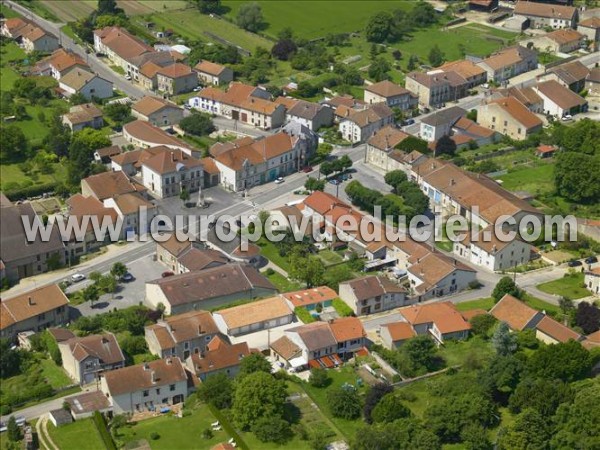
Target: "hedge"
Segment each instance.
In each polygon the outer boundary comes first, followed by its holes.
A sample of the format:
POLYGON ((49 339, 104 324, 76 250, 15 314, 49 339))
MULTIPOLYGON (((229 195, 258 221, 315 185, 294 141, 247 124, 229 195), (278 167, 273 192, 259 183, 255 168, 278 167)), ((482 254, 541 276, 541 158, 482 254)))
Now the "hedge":
POLYGON ((233 427, 231 424, 218 409, 211 404, 207 404, 212 413, 216 418, 227 433, 233 438, 236 443, 237 447, 244 450, 249 450, 248 446, 239 434, 233 427))
POLYGON ((26 198, 42 195, 43 193, 55 191, 59 183, 57 182, 47 182, 49 183, 36 184, 34 185, 6 191, 4 192, 10 201, 14 201, 26 198))
POLYGON ((342 300, 340 298, 336 298, 332 300, 332 305, 338 314, 343 317, 346 317, 354 315, 354 311, 342 300))
POLYGON ((304 323, 306 324, 311 323, 317 321, 314 317, 306 308, 302 307, 296 307, 294 310, 295 315, 304 323))
POLYGON ((117 450, 114 442, 111 435, 108 430, 107 424, 103 415, 99 411, 95 411, 92 417, 94 423, 107 450, 117 450))

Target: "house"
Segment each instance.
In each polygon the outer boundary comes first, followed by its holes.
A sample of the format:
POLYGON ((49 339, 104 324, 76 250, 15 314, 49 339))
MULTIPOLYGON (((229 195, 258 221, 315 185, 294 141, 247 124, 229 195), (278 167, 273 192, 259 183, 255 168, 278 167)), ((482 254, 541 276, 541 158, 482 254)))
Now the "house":
POLYGON ((220 173, 220 182, 223 187, 234 192, 241 191, 251 187, 273 181, 279 177, 298 172, 307 162, 314 153, 317 147, 317 136, 307 128, 290 122, 282 131, 276 134, 256 139, 245 137, 232 142, 218 143, 210 147, 210 152, 220 173), (299 132, 293 128, 300 128, 299 132))
POLYGON ((530 43, 537 49, 543 52, 562 53, 569 53, 580 49, 584 46, 586 38, 582 33, 569 28, 570 29, 559 29, 533 39, 528 41, 530 43))
POLYGON ((584 339, 582 335, 578 333, 548 316, 546 314, 537 324, 535 328, 536 330, 536 338, 547 344, 567 343, 569 340, 580 341, 584 339))
POLYGON ((223 65, 205 60, 200 60, 194 68, 194 70, 197 74, 200 82, 205 85, 217 85, 226 84, 232 82, 234 78, 233 70, 223 65))
POLYGON ((575 28, 578 18, 578 13, 577 8, 569 6, 520 0, 516 5, 513 12, 514 16, 518 16, 529 19, 531 28, 544 28, 549 27, 554 29, 565 28, 575 28))
POLYGON ((384 103, 391 108, 398 108, 403 111, 414 109, 417 105, 419 97, 408 90, 387 80, 386 80, 366 86, 364 92, 364 99, 365 103, 370 104, 384 103))
POLYGON ((456 260, 438 252, 431 252, 421 258, 418 258, 413 264, 408 267, 408 276, 411 287, 419 302, 428 299, 458 292, 468 288, 470 283, 476 281, 476 271, 472 269, 468 266, 456 260))
POLYGON ((55 327, 66 324, 70 318, 68 308, 69 300, 57 284, 52 284, 47 286, 34 289, 18 296, 2 300, 0 304, 0 337, 15 343, 18 332, 31 331, 38 332, 50 327, 55 327))
POLYGON ((386 349, 393 350, 399 347, 408 340, 416 336, 417 335, 412 326, 407 322, 398 321, 398 322, 387 323, 380 326, 379 333, 382 343, 386 349))
POLYGON ((179 150, 188 155, 192 155, 199 152, 174 136, 144 120, 137 120, 132 122, 128 123, 123 126, 123 137, 129 142, 138 147, 145 148, 151 147, 164 146, 175 150, 179 150))
POLYGON ((440 302, 431 304, 407 306, 398 310, 399 315, 408 323, 410 324, 417 335, 431 335, 437 343, 442 344, 447 340, 463 340, 468 338, 471 326, 462 316, 453 303, 449 302, 440 302))
POLYGON ((181 192, 185 190, 189 193, 198 191, 203 185, 203 175, 201 161, 178 149, 174 149, 163 147, 163 151, 156 154, 141 162, 141 174, 143 183, 150 193, 159 198, 165 198, 175 196, 179 196, 181 192))
POLYGON ((77 395, 65 398, 65 402, 70 406, 70 413, 75 420, 89 418, 97 411, 103 414, 112 412, 112 408, 109 400, 101 390, 95 390, 94 391, 84 392, 77 395))
POLYGON ((328 127, 333 124, 334 116, 333 109, 327 106, 321 104, 309 102, 304 100, 297 100, 295 98, 293 104, 287 107, 287 120, 297 122, 311 130, 316 131, 323 127, 328 127))
POLYGON ((37 222, 41 225, 41 218, 34 210, 31 203, 13 204, 7 201, 7 205, 3 203, 0 209, 0 256, 2 277, 14 283, 20 279, 57 269, 65 263, 65 251, 60 232, 57 226, 52 227, 49 239, 42 239, 39 233, 35 233, 35 239, 30 242, 23 226, 23 219, 27 219, 30 224, 37 222))
POLYGON ((469 82, 463 77, 455 71, 451 71, 445 72, 441 69, 437 69, 426 73, 418 72, 412 72, 406 75, 405 87, 410 91, 417 95, 419 104, 422 108, 437 107, 442 107, 446 102, 455 101, 467 95, 469 82))
POLYGON ((367 142, 365 161, 387 172, 397 168, 394 159, 390 158, 390 155, 398 144, 408 137, 409 135, 404 132, 399 130, 393 126, 389 125, 373 133, 367 142))
POLYGON ((125 358, 114 334, 110 333, 96 334, 81 337, 75 337, 58 343, 58 347, 60 351, 63 367, 72 379, 82 385, 98 381, 103 372, 124 367, 125 365, 125 358))
POLYGON ((85 234, 83 240, 79 240, 74 235, 66 244, 69 261, 75 261, 82 255, 100 248, 104 243, 110 243, 113 238, 108 232, 105 236, 103 240, 99 241, 94 230, 94 226, 93 222, 95 219, 100 227, 104 224, 114 226, 118 232, 114 239, 123 239, 123 231, 118 229, 119 216, 117 212, 114 208, 105 206, 102 201, 93 196, 84 196, 80 194, 75 194, 66 200, 68 216, 76 218, 78 224, 83 227, 87 220, 87 227, 83 230, 85 234))
POLYGON ((146 54, 155 52, 153 48, 131 34, 123 28, 116 26, 110 26, 94 31, 94 52, 103 54, 115 65, 120 67, 129 75, 135 78, 140 67, 139 63, 133 63, 132 60, 146 54))
POLYGON ((509 241, 499 240, 494 231, 494 227, 491 225, 472 236, 467 235, 466 238, 461 241, 454 242, 453 247, 454 254, 462 257, 474 264, 484 267, 490 271, 504 271, 527 263, 531 258, 531 254, 533 247, 528 243, 516 238, 509 241), (485 239, 486 235, 491 238, 485 239))
POLYGON ((136 235, 140 236, 150 231, 150 225, 152 221, 158 214, 158 207, 149 201, 138 192, 134 192, 115 195, 116 196, 104 200, 104 205, 113 208, 117 213, 124 227, 123 232, 124 236, 129 239, 136 235))
POLYGON ((436 141, 443 136, 450 135, 453 126, 458 122, 460 118, 466 115, 467 111, 462 108, 455 106, 453 106, 433 113, 421 119, 420 131, 419 136, 423 139, 429 142, 436 141))
POLYGON ((386 104, 373 104, 366 109, 349 113, 346 117, 340 120, 339 131, 344 139, 353 143, 363 142, 367 140, 378 130, 386 126, 394 123, 394 113, 386 104))
POLYGON ((184 361, 190 356, 205 351, 209 342, 220 332, 211 314, 206 311, 191 311, 186 313, 171 316, 160 320, 155 324, 145 327, 145 339, 150 353, 161 358, 177 357, 184 361))
POLYGON ((326 286, 312 288, 293 292, 282 293, 281 295, 287 302, 290 309, 293 310, 296 308, 304 308, 309 311, 313 311, 331 306, 334 299, 338 297, 338 294, 332 289, 326 286))
MULTIPOLYGON (((453 126, 450 138, 454 140, 458 149, 468 147, 473 141, 479 146, 481 146, 496 142, 497 132, 481 126, 466 117, 461 117, 453 126)), ((429 145, 433 146, 435 155, 435 146, 436 142, 435 141, 429 145)))
POLYGON ((231 336, 237 336, 271 328, 291 323, 294 317, 293 312, 288 305, 287 301, 280 297, 272 297, 263 300, 259 300, 230 308, 220 310, 213 313, 213 317, 219 329, 223 334, 231 336))
POLYGON ((554 80, 573 91, 577 93, 581 92, 585 87, 586 78, 591 71, 583 64, 577 60, 550 68, 542 78, 544 80, 554 80))
POLYGON ((202 270, 219 266, 226 264, 229 260, 224 254, 216 250, 200 248, 196 247, 193 242, 187 241, 180 241, 174 233, 169 239, 163 242, 157 242, 157 260, 163 264, 176 274, 186 273, 192 271, 202 270))
POLYGON ((84 197, 92 196, 101 201, 120 195, 128 193, 145 192, 145 188, 137 183, 129 179, 129 177, 122 172, 103 172, 98 174, 90 176, 81 180, 81 192, 84 197))
POLYGON ((188 66, 182 63, 175 63, 158 69, 156 73, 157 77, 157 87, 159 91, 172 95, 176 95, 191 91, 198 86, 198 78, 196 73, 188 66))
POLYGON ((591 17, 580 21, 577 26, 577 31, 584 35, 587 40, 591 42, 591 51, 598 51, 600 46, 600 17, 591 17))
POLYGON ((487 72, 472 61, 467 59, 447 62, 435 70, 438 71, 442 71, 445 73, 454 72, 467 81, 467 88, 470 89, 487 81, 487 72))
POLYGON ((153 125, 158 127, 174 125, 179 123, 183 117, 183 109, 172 103, 164 99, 156 97, 146 96, 133 104, 131 108, 131 112, 134 117, 140 120, 146 121, 153 125))
POLYGON ((62 115, 62 123, 70 128, 72 132, 79 131, 86 127, 97 129, 104 127, 103 111, 92 103, 87 103, 85 104, 77 105, 70 108, 69 113, 62 115))
POLYGON ((491 12, 497 9, 499 4, 499 0, 469 0, 468 4, 469 10, 474 11, 491 12))
POLYGON ((596 295, 600 295, 600 266, 592 269, 585 272, 584 283, 586 287, 592 294, 596 295))
POLYGON ((339 296, 353 311, 357 315, 366 315, 380 312, 406 305, 408 301, 406 289, 401 286, 382 276, 368 276, 344 282, 339 284, 339 296))
POLYGON ((67 98, 74 94, 81 94, 88 100, 95 98, 101 99, 113 97, 113 83, 92 72, 83 69, 75 68, 59 79, 59 87, 67 98))
POLYGON ((494 306, 489 312, 494 317, 499 321, 507 323, 510 329, 514 331, 522 331, 528 329, 534 329, 544 317, 544 314, 530 307, 520 300, 506 293, 494 306))
POLYGON ((600 94, 600 68, 593 68, 587 76, 585 85, 589 92, 596 95, 600 94))
POLYGON ((229 304, 242 299, 258 298, 272 296, 278 293, 276 289, 262 274, 252 267, 239 264, 229 264, 196 272, 191 272, 152 281, 146 283, 146 303, 155 309, 161 302, 165 307, 165 314, 176 314, 201 309, 206 310, 229 304))
POLYGON ((478 115, 478 120, 479 124, 516 140, 523 140, 542 129, 543 121, 533 113, 517 99, 513 97, 502 97, 488 102, 479 108, 478 115))
POLYGON ((91 70, 88 65, 78 54, 66 49, 60 48, 53 52, 50 56, 44 58, 37 63, 34 72, 41 75, 51 76, 57 80, 59 79, 73 69, 91 70))
POLYGON ((197 96, 188 100, 188 104, 192 107, 208 113, 219 115, 265 130, 277 128, 283 124, 285 119, 285 106, 271 101, 271 93, 260 87, 256 87, 237 82, 231 82, 227 91, 224 92, 212 86, 202 89, 197 96))
POLYGON ((111 158, 122 153, 121 148, 117 145, 112 145, 110 146, 99 149, 94 152, 94 160, 99 163, 106 164, 111 164, 111 158))
POLYGON ((545 113, 558 117, 563 117, 567 115, 572 115, 587 111, 587 101, 582 97, 568 88, 553 80, 549 80, 538 84, 533 88, 536 92, 543 100, 545 113))
POLYGON ((339 317, 328 322, 331 331, 337 343, 337 354, 341 359, 345 361, 353 357, 355 353, 364 348, 367 342, 367 335, 360 320, 355 317, 339 317))
POLYGON ((155 411, 160 408, 182 403, 188 395, 188 374, 179 358, 165 358, 106 372, 101 379, 100 390, 104 393, 111 403, 114 414, 133 413, 147 411, 155 411))
POLYGON ((35 51, 43 53, 49 53, 59 49, 59 41, 57 37, 43 29, 30 20, 19 17, 4 20, 0 31, 3 36, 14 39, 18 45, 28 53, 35 51))
POLYGON ((218 336, 215 336, 209 343, 205 351, 193 354, 186 359, 186 365, 189 371, 193 372, 201 381, 205 381, 209 377, 221 373, 225 373, 228 377, 233 378, 239 373, 241 362, 243 358, 249 355, 251 351, 246 342, 242 342, 231 345, 218 336))
MULTIPOLYGON (((523 73, 536 69, 538 64, 536 51, 519 45, 505 48, 494 53, 476 64, 487 72, 487 80, 502 83, 523 73)), ((532 2, 518 2, 521 3, 534 3, 532 2)))
POLYGON ((506 97, 513 97, 516 99, 531 112, 537 114, 543 114, 543 100, 532 87, 511 87, 504 89, 494 89, 491 94, 491 99, 500 99, 506 97))

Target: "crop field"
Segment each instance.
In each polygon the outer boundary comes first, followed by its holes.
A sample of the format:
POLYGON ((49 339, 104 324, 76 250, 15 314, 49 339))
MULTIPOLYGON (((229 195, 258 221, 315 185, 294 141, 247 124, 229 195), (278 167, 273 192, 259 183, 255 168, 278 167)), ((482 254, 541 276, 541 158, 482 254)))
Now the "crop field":
MULTIPOLYGON (((63 22, 75 21, 81 18, 88 16, 97 6, 97 0, 41 0, 40 4, 63 22)), ((124 10, 127 15, 137 15, 150 14, 161 11, 184 9, 187 5, 186 1, 180 0, 171 1, 167 0, 130 0, 124 1, 118 1, 118 6, 124 10)))
MULTIPOLYGON (((294 34, 301 38, 312 39, 324 36, 329 33, 346 33, 360 31, 364 28, 370 17, 375 13, 383 10, 392 11, 396 9, 408 10, 412 8, 412 2, 406 1, 389 1, 373 0, 369 1, 325 0, 315 0, 311 1, 258 1, 262 9, 265 20, 268 25, 264 32, 274 38, 283 28, 290 27, 294 30, 294 34)), ((231 10, 226 14, 233 19, 243 2, 226 0, 222 4, 231 10)))

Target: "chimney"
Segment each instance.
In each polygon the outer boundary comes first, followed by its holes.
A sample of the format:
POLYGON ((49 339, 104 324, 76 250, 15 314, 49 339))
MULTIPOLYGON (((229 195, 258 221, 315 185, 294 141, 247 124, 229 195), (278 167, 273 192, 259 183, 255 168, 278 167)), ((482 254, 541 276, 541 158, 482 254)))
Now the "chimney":
POLYGON ((450 179, 450 186, 452 186, 456 184, 454 179, 450 179))
POLYGON ((201 325, 198 325, 198 335, 202 335, 203 333, 201 325))
POLYGON ((103 336, 101 339, 102 344, 108 344, 109 340, 105 337, 103 336))
POLYGON ((31 306, 33 306, 35 303, 30 295, 28 298, 28 304, 31 306))
POLYGON ((152 370, 151 373, 151 380, 152 384, 156 384, 157 380, 157 378, 156 374, 154 370, 152 370))
POLYGON ((171 359, 170 357, 166 359, 166 364, 168 365, 172 365, 172 357, 171 359))
POLYGON ((144 363, 143 370, 146 371, 150 370, 150 367, 148 363, 146 363, 148 362, 144 363))

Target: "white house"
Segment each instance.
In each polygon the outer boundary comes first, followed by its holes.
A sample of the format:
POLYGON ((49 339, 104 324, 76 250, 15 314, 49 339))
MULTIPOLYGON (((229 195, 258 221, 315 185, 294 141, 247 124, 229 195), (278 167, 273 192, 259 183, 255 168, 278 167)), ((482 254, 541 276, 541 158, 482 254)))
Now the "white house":
POLYGON ((600 295, 600 267, 597 267, 585 272, 585 284, 586 288, 595 295, 600 295))
POLYGON ((202 165, 200 161, 188 155, 181 150, 165 149, 165 150, 143 161, 141 167, 141 175, 144 186, 153 194, 160 198, 170 197, 179 195, 183 189, 189 193, 198 191, 203 184, 203 176, 202 165))
POLYGON ((340 121, 339 128, 342 138, 353 143, 363 142, 367 140, 378 130, 386 126, 394 123, 394 112, 385 104, 374 104, 362 111, 354 111, 340 121))
POLYGON ((65 96, 69 97, 74 94, 78 93, 83 95, 87 99, 97 98, 101 99, 113 97, 113 83, 101 77, 96 74, 83 69, 75 68, 59 79, 59 88, 63 90, 65 96))
POLYGON ((543 107, 545 112, 556 117, 561 117, 587 111, 587 101, 581 96, 554 80, 549 80, 532 87, 543 100, 544 105, 543 107))

